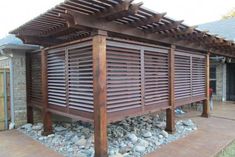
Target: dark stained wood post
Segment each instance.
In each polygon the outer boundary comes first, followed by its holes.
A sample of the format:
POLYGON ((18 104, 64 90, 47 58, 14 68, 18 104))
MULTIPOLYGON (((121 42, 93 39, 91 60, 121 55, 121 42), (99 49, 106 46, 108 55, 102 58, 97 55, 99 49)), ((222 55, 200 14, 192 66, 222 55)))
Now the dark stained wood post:
POLYGON ((210 95, 209 91, 210 85, 210 54, 209 52, 206 56, 205 61, 206 62, 205 66, 206 64, 205 69, 205 88, 206 98, 203 103, 203 108, 202 117, 204 117, 208 118, 209 116, 210 100, 210 95))
POLYGON ((93 56, 93 84, 94 106, 94 124, 95 146, 95 157, 106 157, 108 156, 107 149, 108 148, 107 143, 107 122, 106 97, 107 97, 106 74, 106 32, 99 32, 98 30, 98 34, 93 37, 93 52, 92 50, 93 56))
POLYGON ((174 113, 175 107, 175 92, 174 88, 175 72, 175 45, 172 45, 169 51, 169 60, 168 58, 169 64, 168 62, 169 68, 169 102, 170 108, 166 110, 166 131, 170 133, 174 133, 176 131, 175 124, 175 111, 174 113))
POLYGON ((52 126, 51 113, 47 111, 48 105, 48 88, 47 71, 47 53, 43 48, 41 51, 41 69, 42 89, 42 105, 43 107, 42 112, 44 128, 43 135, 47 136, 48 135, 52 133, 52 126))
POLYGON ((30 94, 30 88, 32 81, 31 67, 31 55, 28 53, 26 53, 26 87, 27 91, 26 89, 27 103, 27 123, 29 123, 33 124, 33 107, 30 105, 32 105, 31 102, 29 92, 30 94))

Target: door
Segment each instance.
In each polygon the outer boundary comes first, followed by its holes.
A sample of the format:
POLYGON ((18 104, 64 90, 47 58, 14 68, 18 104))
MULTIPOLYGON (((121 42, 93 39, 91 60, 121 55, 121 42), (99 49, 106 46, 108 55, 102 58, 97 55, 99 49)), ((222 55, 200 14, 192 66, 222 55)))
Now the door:
POLYGON ((227 79, 228 77, 227 82, 227 100, 231 101, 235 101, 235 63, 230 63, 232 64, 228 64, 227 67, 227 79))
POLYGON ((9 97, 9 70, 7 69, 0 69, 0 130, 4 130, 8 128, 9 112, 10 108, 9 97))

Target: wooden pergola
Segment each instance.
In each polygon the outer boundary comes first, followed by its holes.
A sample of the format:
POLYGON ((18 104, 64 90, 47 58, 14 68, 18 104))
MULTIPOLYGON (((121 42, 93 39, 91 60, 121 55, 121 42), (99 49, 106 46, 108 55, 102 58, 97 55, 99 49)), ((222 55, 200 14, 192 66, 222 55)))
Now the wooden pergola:
POLYGON ((28 109, 28 121, 33 123, 33 107, 40 108, 43 112, 44 134, 51 134, 52 128, 51 113, 57 114, 90 122, 94 122, 95 142, 95 157, 107 156, 107 123, 120 120, 128 116, 135 116, 166 109, 167 117, 167 123, 166 130, 172 133, 175 131, 175 107, 199 101, 204 101, 202 117, 209 117, 209 57, 210 53, 230 57, 235 57, 235 43, 198 30, 194 27, 185 26, 181 21, 175 21, 166 17, 166 13, 157 13, 144 8, 141 3, 133 3, 133 0, 67 0, 11 32, 21 38, 25 43, 45 46, 40 52, 27 54, 27 77, 28 109))

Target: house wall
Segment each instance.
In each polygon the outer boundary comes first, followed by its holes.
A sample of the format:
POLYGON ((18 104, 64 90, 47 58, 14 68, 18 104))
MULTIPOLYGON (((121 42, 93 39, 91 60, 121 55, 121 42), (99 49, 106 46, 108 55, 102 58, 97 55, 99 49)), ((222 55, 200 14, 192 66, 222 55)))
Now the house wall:
POLYGON ((226 63, 218 62, 212 62, 211 64, 215 65, 216 67, 216 94, 213 95, 213 100, 220 101, 226 101, 226 91, 227 73, 226 63))
MULTIPOLYGON (((27 123, 27 110, 26 91, 26 66, 25 53, 23 52, 14 51, 12 52, 13 74, 13 97, 14 105, 15 123, 16 127, 17 127, 23 124, 27 123)), ((9 68, 10 66, 10 59, 7 58, 2 56, 1 58, 0 56, 0 68, 9 68)), ((41 119, 40 115, 41 115, 37 110, 34 114, 34 116, 36 120, 41 119)))

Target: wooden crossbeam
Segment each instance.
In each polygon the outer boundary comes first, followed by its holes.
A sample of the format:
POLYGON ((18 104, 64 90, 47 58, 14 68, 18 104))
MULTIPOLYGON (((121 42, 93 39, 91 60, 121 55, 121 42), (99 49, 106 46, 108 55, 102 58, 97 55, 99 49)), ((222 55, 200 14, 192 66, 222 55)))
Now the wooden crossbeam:
POLYGON ((157 27, 145 30, 147 31, 145 32, 151 33, 155 32, 159 32, 166 31, 178 28, 180 25, 181 24, 183 23, 183 20, 179 21, 176 21, 169 24, 164 25, 157 27))
POLYGON ((142 21, 138 21, 130 23, 130 25, 136 27, 145 26, 153 23, 157 23, 161 21, 161 20, 166 14, 167 13, 164 13, 160 14, 156 14, 153 16, 148 17, 150 18, 144 19, 142 21))
POLYGON ((125 0, 121 2, 122 3, 116 5, 116 6, 105 11, 95 15, 96 16, 100 17, 98 18, 106 19, 107 21, 111 21, 122 18, 123 17, 130 15, 135 15, 139 9, 141 5, 143 5, 142 1, 141 3, 131 4, 133 0, 125 0))
POLYGON ((75 24, 74 21, 73 15, 72 17, 70 14, 66 14, 60 13, 59 12, 58 17, 60 17, 66 20, 66 23, 68 27, 70 27, 74 25, 75 24))
POLYGON ((20 38, 25 42, 23 43, 32 44, 38 45, 40 42, 40 45, 47 46, 55 45, 58 44, 63 43, 63 40, 53 39, 55 38, 51 39, 53 38, 42 37, 26 36, 16 36, 20 38))
POLYGON ((206 36, 207 32, 196 32, 198 33, 191 35, 193 36, 187 37, 184 38, 187 40, 194 41, 198 41, 202 39, 206 36))
POLYGON ((181 39, 181 38, 192 35, 196 32, 195 31, 196 26, 192 26, 194 27, 190 27, 178 32, 172 34, 172 36, 176 37, 181 39))

